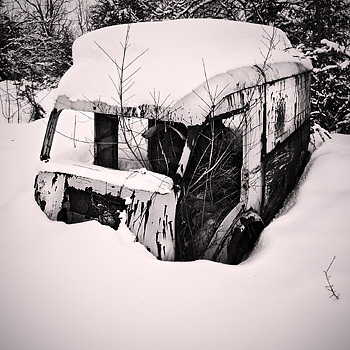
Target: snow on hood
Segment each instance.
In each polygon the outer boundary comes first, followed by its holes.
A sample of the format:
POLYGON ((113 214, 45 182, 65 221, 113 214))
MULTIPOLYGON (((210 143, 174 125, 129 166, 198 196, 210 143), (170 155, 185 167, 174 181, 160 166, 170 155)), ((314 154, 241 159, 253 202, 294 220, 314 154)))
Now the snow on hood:
MULTIPOLYGON (((229 75, 222 74, 238 68, 268 63, 293 62, 305 67, 304 71, 311 68, 310 62, 300 57, 300 53, 294 49, 284 32, 273 27, 225 20, 203 19, 184 19, 172 21, 135 23, 131 25, 129 35, 129 46, 126 52, 126 65, 131 64, 124 72, 125 76, 132 75, 132 87, 123 95, 125 105, 130 106, 171 104, 172 109, 180 108, 182 99, 187 96, 186 103, 194 104, 190 94, 199 101, 198 95, 193 94, 193 90, 205 84, 207 75, 210 84, 210 79, 221 75, 221 85, 231 85, 225 90, 225 94, 234 91, 235 85, 229 75)), ((86 34, 77 39, 73 45, 73 65, 62 78, 58 88, 58 99, 57 108, 68 108, 92 111, 91 105, 100 103, 115 107, 120 105, 117 92, 119 78, 116 64, 121 65, 123 54, 123 45, 125 41, 128 25, 119 25, 104 28, 86 34), (81 103, 73 105, 77 100, 81 103)), ((295 68, 291 67, 289 74, 293 75, 295 68)))
POLYGON ((58 162, 39 163, 38 170, 45 171, 50 171, 54 173, 73 174, 82 178, 94 179, 117 186, 121 188, 126 188, 131 190, 146 191, 153 193, 166 194, 172 192, 173 182, 171 178, 161 174, 152 172, 145 169, 135 169, 127 171, 122 171, 113 169, 103 168, 103 172, 99 167, 92 164, 86 164, 82 162, 76 162, 72 164, 69 160, 62 159, 58 162))

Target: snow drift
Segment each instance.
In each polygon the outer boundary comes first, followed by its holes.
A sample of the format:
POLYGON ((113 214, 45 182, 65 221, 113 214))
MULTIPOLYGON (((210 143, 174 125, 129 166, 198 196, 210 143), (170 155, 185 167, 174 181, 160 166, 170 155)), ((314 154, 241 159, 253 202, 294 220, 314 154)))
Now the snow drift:
MULTIPOLYGON (((218 92, 229 83, 230 87, 224 91, 227 95, 239 82, 227 76, 219 76, 238 68, 271 63, 293 62, 304 70, 311 69, 310 61, 301 57, 301 53, 293 48, 285 33, 273 27, 234 21, 211 19, 184 19, 159 22, 147 22, 132 24, 128 32, 128 25, 120 25, 103 28, 83 35, 73 43, 73 65, 62 78, 57 91, 58 109, 67 108, 90 111, 86 105, 92 102, 97 106, 101 103, 113 107, 120 106, 120 101, 116 98, 122 66, 125 80, 130 89, 125 89, 123 98, 125 106, 137 107, 141 105, 162 105, 167 106, 172 103, 171 109, 176 110, 182 106, 181 99, 194 99, 199 103, 198 96, 189 96, 208 79, 213 89, 217 88, 218 92), (79 107, 72 108, 77 101, 81 101, 79 107)), ((197 91, 197 95, 205 96, 202 90, 197 91)), ((248 77, 242 77, 243 83, 248 77)), ((287 72, 292 71, 289 66, 287 72)), ((279 71, 279 78, 283 77, 279 71)))
POLYGON ((33 199, 33 183, 46 120, 24 125, 2 125, 0 131, 1 190, 0 275, 0 348, 8 350, 117 349, 253 349, 286 350, 290 349, 347 350, 350 343, 348 327, 350 320, 349 216, 350 186, 350 137, 336 134, 313 154, 309 170, 279 218, 272 222, 263 232, 255 253, 241 265, 231 266, 205 261, 186 263, 168 263, 158 261, 139 244, 134 242, 132 234, 123 226, 117 231, 94 222, 69 225, 48 220, 33 199), (331 280, 341 299, 330 298, 323 271, 327 268, 334 255, 336 259, 330 270, 331 280))

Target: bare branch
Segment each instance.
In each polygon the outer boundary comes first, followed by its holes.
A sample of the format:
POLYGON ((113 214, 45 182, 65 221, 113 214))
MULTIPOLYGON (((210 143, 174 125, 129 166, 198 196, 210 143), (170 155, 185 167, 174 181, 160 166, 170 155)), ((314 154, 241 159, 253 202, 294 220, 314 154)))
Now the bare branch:
POLYGON ((334 297, 337 299, 339 299, 340 294, 339 293, 337 294, 334 288, 334 284, 333 286, 330 281, 331 276, 328 273, 335 260, 336 256, 334 256, 331 262, 326 270, 324 271, 325 277, 327 281, 327 286, 324 287, 328 289, 327 290, 331 292, 330 298, 334 297))

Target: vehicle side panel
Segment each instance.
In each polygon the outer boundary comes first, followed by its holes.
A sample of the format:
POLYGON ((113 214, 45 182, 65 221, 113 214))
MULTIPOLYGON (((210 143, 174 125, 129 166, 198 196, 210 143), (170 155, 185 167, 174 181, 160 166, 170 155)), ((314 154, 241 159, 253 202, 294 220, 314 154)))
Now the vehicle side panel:
POLYGON ((281 208, 286 197, 294 188, 306 164, 309 157, 308 149, 309 137, 309 123, 308 120, 284 141, 276 146, 264 159, 265 175, 265 189, 263 198, 264 202, 261 216, 265 224, 268 224, 273 218, 277 211, 281 208))
POLYGON ((267 120, 266 131, 267 142, 266 149, 266 153, 271 152, 277 145, 285 140, 299 127, 309 118, 310 112, 310 77, 309 73, 302 74, 271 82, 266 83, 266 122, 267 120))
POLYGON ((174 224, 176 199, 173 191, 161 193, 141 190, 131 190, 125 187, 121 187, 105 181, 75 175, 56 172, 40 171, 35 182, 35 198, 40 207, 51 220, 63 221, 69 224, 79 222, 94 220, 117 229, 119 224, 115 221, 119 219, 119 212, 124 212, 126 217, 126 224, 135 235, 135 240, 143 244, 154 256, 161 260, 175 260, 175 234, 174 224))
POLYGON ((275 214, 281 207, 287 195, 295 186, 306 164, 308 158, 310 99, 310 77, 309 72, 291 77, 267 84, 266 95, 266 117, 267 121, 266 130, 266 155, 263 155, 262 161, 262 165, 264 169, 263 204, 261 215, 264 220, 265 224, 269 223, 275 214))

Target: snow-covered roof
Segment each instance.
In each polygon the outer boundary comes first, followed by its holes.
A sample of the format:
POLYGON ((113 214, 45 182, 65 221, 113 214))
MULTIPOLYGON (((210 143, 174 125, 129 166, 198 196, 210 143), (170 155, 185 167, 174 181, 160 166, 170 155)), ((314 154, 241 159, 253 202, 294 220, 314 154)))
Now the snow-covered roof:
MULTIPOLYGON (((65 108, 108 113, 114 114, 120 105, 118 94, 119 84, 119 73, 116 65, 122 66, 123 55, 125 52, 124 78, 131 75, 128 84, 124 86, 123 107, 137 107, 143 105, 156 105, 168 108, 168 112, 181 110, 181 116, 199 113, 194 107, 209 101, 210 97, 206 90, 208 85, 210 90, 219 92, 224 89, 222 97, 237 90, 237 86, 255 85, 260 73, 251 71, 253 66, 270 67, 266 70, 271 79, 295 74, 311 69, 311 65, 308 60, 301 58, 301 54, 292 47, 284 32, 272 27, 233 21, 210 19, 184 19, 171 21, 134 23, 130 26, 127 51, 123 50, 128 29, 127 25, 111 26, 88 33, 77 39, 73 45, 73 65, 61 79, 57 92, 56 108, 61 109, 65 108), (248 66, 245 77, 234 72, 248 66), (245 83, 236 79, 249 80, 245 83)), ((200 105, 200 113, 204 112, 200 105)))

